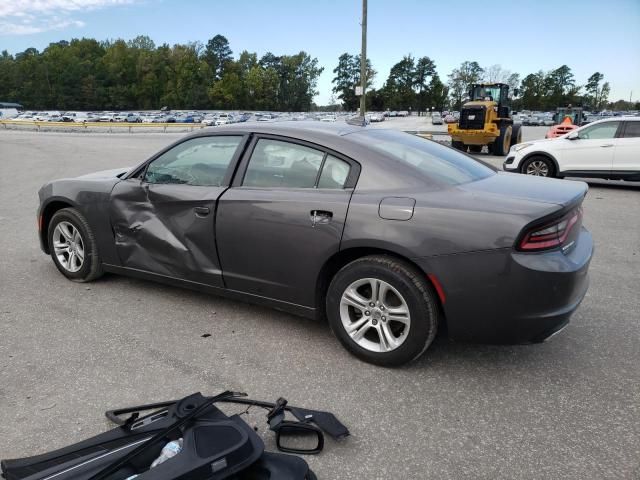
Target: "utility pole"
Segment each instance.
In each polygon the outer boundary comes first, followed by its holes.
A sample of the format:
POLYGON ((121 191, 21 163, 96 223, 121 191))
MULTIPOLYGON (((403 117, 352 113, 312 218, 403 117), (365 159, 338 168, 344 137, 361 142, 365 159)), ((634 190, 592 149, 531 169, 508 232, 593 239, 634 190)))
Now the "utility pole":
POLYGON ((360 70, 361 80, 360 114, 364 121, 365 116, 366 102, 366 85, 367 81, 366 77, 367 71, 366 43, 367 35, 367 0, 362 0, 362 25, 361 60, 360 70))

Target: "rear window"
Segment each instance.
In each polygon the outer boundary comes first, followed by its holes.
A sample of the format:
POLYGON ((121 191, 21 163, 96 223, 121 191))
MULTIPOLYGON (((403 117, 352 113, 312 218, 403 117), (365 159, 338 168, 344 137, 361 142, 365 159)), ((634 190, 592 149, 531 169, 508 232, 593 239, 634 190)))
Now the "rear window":
POLYGON ((495 170, 487 165, 455 150, 417 136, 397 131, 368 129, 364 135, 354 134, 367 146, 414 168, 420 173, 434 181, 451 185, 458 185, 483 179, 494 174, 495 170))

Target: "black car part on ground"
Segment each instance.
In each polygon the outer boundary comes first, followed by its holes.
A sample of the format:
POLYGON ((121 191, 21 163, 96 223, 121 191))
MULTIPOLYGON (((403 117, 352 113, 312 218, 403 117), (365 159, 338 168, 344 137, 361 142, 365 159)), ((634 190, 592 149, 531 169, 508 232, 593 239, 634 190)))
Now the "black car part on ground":
MULTIPOLYGON (((216 400, 221 403, 233 403, 264 408, 274 412, 279 408, 290 413, 302 422, 310 422, 314 423, 324 432, 328 434, 335 440, 340 440, 350 435, 349 430, 337 419, 333 413, 324 411, 307 409, 288 405, 287 400, 280 398, 276 403, 247 398, 238 396, 231 396, 216 400)), ((136 422, 139 412, 167 408, 176 404, 179 400, 168 401, 110 410, 104 412, 107 419, 117 425, 122 426, 136 422), (122 420, 121 415, 130 414, 128 418, 122 420)))
MULTIPOLYGON (((239 415, 227 416, 214 405, 218 401, 235 399, 239 393, 224 392, 213 397, 204 397, 199 392, 169 404, 140 418, 139 412, 158 408, 154 406, 142 406, 125 421, 117 419, 118 427, 70 446, 32 457, 0 461, 0 477, 10 480, 123 480, 135 475, 137 480, 173 480, 178 478, 188 480, 312 480, 316 478, 304 460, 298 457, 276 453, 264 452, 264 444, 259 436, 239 415), (150 470, 149 465, 160 453, 166 443, 183 437, 183 447, 179 454, 150 470)), ((123 409, 131 413, 135 409, 123 409)), ((257 406, 264 402, 256 402, 257 406)))
POLYGON ((277 448, 283 452, 299 454, 316 454, 322 451, 324 444, 324 437, 321 429, 311 423, 313 419, 313 415, 307 415, 303 421, 294 422, 285 420, 287 400, 283 398, 279 398, 276 402, 275 406, 268 412, 267 419, 270 429, 276 433, 276 440, 277 448), (299 438, 304 437, 307 439, 311 438, 311 447, 304 448, 296 447, 288 447, 284 442, 287 437, 299 438))

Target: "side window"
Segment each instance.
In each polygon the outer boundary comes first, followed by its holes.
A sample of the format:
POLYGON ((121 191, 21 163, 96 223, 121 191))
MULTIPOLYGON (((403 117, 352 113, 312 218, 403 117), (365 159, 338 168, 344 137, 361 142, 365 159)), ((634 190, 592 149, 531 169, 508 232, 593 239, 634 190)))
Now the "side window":
POLYGON ((221 186, 229 165, 238 147, 242 140, 242 136, 213 136, 189 139, 166 152, 149 164, 143 181, 154 184, 184 184, 198 186, 221 186))
POLYGON ((623 137, 626 138, 635 138, 640 137, 640 121, 627 121, 625 131, 623 137))
POLYGON ((350 165, 346 162, 330 155, 328 155, 325 161, 321 175, 318 184, 318 188, 340 189, 343 188, 348 177, 350 169, 350 165))
POLYGON ((595 125, 587 127, 583 130, 579 132, 579 139, 612 139, 614 138, 620 122, 606 122, 604 123, 595 125))
POLYGON ((243 186, 258 187, 312 188, 316 186, 316 181, 324 156, 324 152, 300 145, 283 141, 267 139, 259 139, 250 158, 243 182, 243 186))

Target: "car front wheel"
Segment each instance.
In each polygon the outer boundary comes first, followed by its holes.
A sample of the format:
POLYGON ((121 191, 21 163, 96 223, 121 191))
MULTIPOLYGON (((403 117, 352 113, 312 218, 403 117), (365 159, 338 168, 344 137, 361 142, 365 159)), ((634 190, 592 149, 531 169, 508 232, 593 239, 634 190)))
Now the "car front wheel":
POLYGON ((434 292, 422 273, 408 263, 387 255, 375 255, 360 258, 343 267, 334 277, 329 287, 326 302, 326 309, 331 329, 345 347, 357 357, 370 363, 386 366, 398 366, 416 359, 429 347, 436 335, 439 316, 439 309, 434 292))
POLYGON ((522 165, 521 172, 528 175, 548 177, 555 177, 555 169, 553 163, 547 158, 543 156, 533 156, 525 161, 522 165))
POLYGON ((48 232, 48 243, 52 259, 59 271, 68 279, 79 282, 89 282, 102 275, 101 262, 98 253, 95 239, 92 230, 83 215, 74 208, 65 208, 56 212, 50 222, 48 232))

